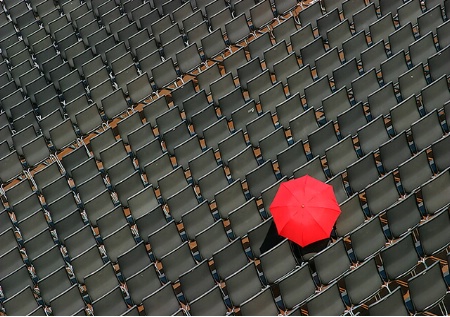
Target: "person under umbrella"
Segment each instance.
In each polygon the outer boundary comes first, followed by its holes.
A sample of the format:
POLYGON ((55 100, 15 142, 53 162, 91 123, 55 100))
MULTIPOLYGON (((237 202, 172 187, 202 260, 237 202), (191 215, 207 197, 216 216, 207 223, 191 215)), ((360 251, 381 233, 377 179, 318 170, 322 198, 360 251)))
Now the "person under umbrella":
POLYGON ((295 255, 300 262, 309 258, 316 253, 322 250, 329 244, 331 231, 340 213, 340 209, 335 196, 332 186, 322 182, 308 175, 281 183, 273 200, 269 208, 273 217, 273 221, 263 242, 260 248, 261 253, 265 252, 279 243, 285 238, 289 239, 295 255))

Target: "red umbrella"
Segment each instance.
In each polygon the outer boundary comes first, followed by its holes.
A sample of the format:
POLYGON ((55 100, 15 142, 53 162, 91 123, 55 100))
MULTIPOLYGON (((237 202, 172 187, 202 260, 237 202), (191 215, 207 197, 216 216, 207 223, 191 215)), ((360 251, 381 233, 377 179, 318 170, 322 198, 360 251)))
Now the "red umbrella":
POLYGON ((270 206, 270 211, 277 228, 278 234, 298 244, 303 247, 312 243, 329 237, 336 220, 340 213, 340 209, 334 194, 333 187, 318 180, 308 175, 302 177, 281 183, 279 188, 270 206))

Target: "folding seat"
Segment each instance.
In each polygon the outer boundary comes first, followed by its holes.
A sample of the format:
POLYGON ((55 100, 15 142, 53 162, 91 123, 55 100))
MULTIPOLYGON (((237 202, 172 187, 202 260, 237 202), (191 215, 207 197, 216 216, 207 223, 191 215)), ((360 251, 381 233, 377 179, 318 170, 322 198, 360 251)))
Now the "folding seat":
POLYGON ((371 93, 380 88, 380 85, 377 78, 375 69, 373 68, 368 70, 365 74, 352 81, 351 85, 354 99, 357 101, 367 102, 367 96, 371 93))
MULTIPOLYGON (((116 231, 118 229, 127 224, 127 222, 123 210, 121 206, 117 206, 103 214, 98 214, 98 217, 95 222, 91 222, 98 227, 99 234, 103 237, 105 237, 116 231)), ((91 213, 90 217, 94 216, 91 213)))
POLYGON ((353 144, 352 138, 349 135, 340 141, 329 147, 325 150, 325 154, 327 159, 327 163, 328 167, 333 175, 336 175, 345 170, 345 168, 358 160, 353 144))
POLYGON ((390 140, 380 145, 379 149, 384 171, 391 171, 395 169, 402 163, 409 159, 412 155, 407 136, 405 130, 390 140))
POLYGON ((304 110, 299 93, 295 93, 288 98, 282 102, 276 105, 275 110, 277 114, 278 121, 280 125, 286 129, 289 127, 289 121, 304 112, 304 110))
POLYGON ((181 220, 181 216, 186 212, 197 206, 199 202, 197 196, 197 195, 192 186, 188 185, 183 189, 171 196, 167 198, 167 203, 170 213, 170 215, 178 224, 181 220))
POLYGON ((56 222, 70 214, 74 211, 79 209, 78 208, 75 198, 72 192, 68 190, 68 192, 53 202, 47 205, 46 208, 50 213, 52 217, 52 221, 56 222))
POLYGON ((398 168, 400 174, 402 187, 408 193, 412 193, 417 188, 428 180, 433 176, 433 172, 428 162, 428 158, 426 152, 423 150, 399 165, 398 168), (415 174, 419 172, 419 174, 415 174))
POLYGON ((114 313, 121 314, 126 312, 128 308, 127 305, 123 299, 122 292, 120 287, 115 287, 115 288, 103 295, 99 298, 92 302, 92 308, 95 314, 101 315, 105 315, 114 313))
POLYGON ((50 137, 53 145, 58 151, 63 149, 72 143, 77 139, 77 135, 75 133, 72 123, 69 119, 67 119, 60 123, 49 130, 50 137))
POLYGON ((173 287, 171 283, 167 283, 154 292, 145 297, 142 301, 142 303, 147 314, 154 314, 169 315, 174 313, 180 309, 180 305, 174 292, 173 287), (162 300, 166 305, 161 305, 162 300))
MULTIPOLYGON (((296 53, 298 55, 300 55, 300 50, 308 44, 314 41, 315 40, 315 36, 313 32, 313 28, 311 24, 309 23, 307 24, 302 24, 302 27, 290 35, 290 39, 285 43, 290 43, 292 48, 292 51, 296 53)), ((306 65, 305 61, 302 65, 306 65)))
POLYGON ((212 148, 215 152, 218 148, 219 142, 230 136, 230 132, 226 118, 227 117, 223 117, 203 130, 203 137, 205 141, 207 148, 212 148))
POLYGON ((58 235, 58 239, 62 242, 64 238, 68 236, 77 230, 83 227, 84 225, 84 221, 81 215, 79 210, 75 210, 70 213, 63 218, 54 223, 54 226, 58 235))
POLYGON ((323 43, 323 39, 322 37, 318 37, 311 42, 304 46, 300 48, 300 54, 303 66, 304 65, 309 64, 309 65, 313 65, 315 60, 320 56, 326 53, 323 43))
POLYGON ((22 146, 23 155, 28 166, 35 166, 39 163, 46 160, 50 156, 50 152, 48 148, 47 143, 42 135, 30 140, 22 146))
POLYGON ((328 285, 332 283, 338 279, 350 269, 350 261, 347 255, 347 252, 345 248, 344 243, 342 237, 336 241, 337 242, 332 243, 323 250, 317 253, 309 259, 314 263, 316 272, 321 285, 328 285), (332 257, 334 261, 329 261, 332 257))
POLYGON ((303 11, 298 17, 301 25, 306 25, 311 22, 313 28, 317 28, 316 21, 322 14, 321 5, 319 4, 314 3, 314 4, 308 6, 306 9, 302 10, 303 11))
POLYGON ((421 186, 421 190, 424 206, 425 204, 425 210, 427 215, 433 215, 443 207, 448 204, 447 199, 448 191, 448 187, 447 182, 449 177, 448 170, 445 170, 433 178, 429 180, 421 186))
POLYGON ((417 65, 421 63, 426 65, 428 57, 436 53, 436 48, 434 43, 433 36, 432 32, 427 32, 429 33, 425 34, 419 39, 409 45, 409 53, 412 65, 417 65))
POLYGON ((436 34, 438 26, 440 26, 444 21, 442 14, 441 8, 441 4, 431 7, 431 4, 427 4, 427 11, 418 17, 417 20, 420 34, 424 35, 430 31, 436 34))
POLYGON ((305 87, 310 86, 314 83, 314 80, 312 75, 310 66, 306 65, 287 77, 287 82, 289 89, 290 94, 293 95, 298 92, 301 97, 305 94, 305 87))
POLYGON ((284 86, 288 84, 288 80, 287 80, 290 76, 291 75, 295 73, 300 69, 298 61, 296 56, 295 53, 292 53, 287 56, 283 58, 276 62, 273 66, 273 70, 277 79, 277 81, 282 83, 284 86))
POLYGON ((340 204, 341 213, 338 218, 336 222, 336 233, 338 237, 343 237, 347 235, 354 230, 363 224, 365 220, 365 215, 363 209, 362 209, 360 200, 357 194, 354 195, 342 202, 340 204))
POLYGON ((267 26, 270 30, 270 24, 274 18, 274 12, 272 11, 272 7, 270 2, 268 1, 264 1, 255 5, 251 8, 250 9, 249 14, 250 12, 250 18, 252 22, 252 27, 256 29, 257 30, 261 30, 265 28, 267 26))
POLYGON ((372 43, 376 43, 382 40, 387 41, 390 34, 394 33, 396 29, 396 28, 394 24, 393 16, 397 14, 390 12, 388 13, 383 15, 380 19, 369 25, 370 34, 372 43))
POLYGON ((214 267, 220 279, 223 280, 236 271, 247 264, 248 260, 243 247, 240 239, 238 238, 229 243, 225 246, 214 252, 212 256, 214 261, 214 267))
POLYGON ((354 58, 359 62, 360 58, 361 52, 368 48, 368 46, 365 34, 363 31, 358 31, 360 32, 355 33, 352 37, 346 40, 342 43, 343 53, 344 51, 345 60, 348 61, 354 58))
POLYGON ((227 72, 231 72, 233 78, 236 78, 238 75, 237 69, 248 62, 244 48, 241 47, 236 51, 232 54, 223 59, 223 64, 227 72))
POLYGON ((176 164, 183 167, 185 169, 187 169, 189 161, 198 155, 202 154, 202 148, 199 142, 197 135, 194 135, 174 148, 174 154, 176 158, 177 163, 176 164))
POLYGON ((262 192, 277 182, 277 178, 273 170, 272 165, 272 161, 268 160, 260 166, 249 172, 246 176, 247 183, 251 196, 256 198, 260 197, 262 192))
POLYGON ((196 43, 192 43, 187 47, 179 51, 175 54, 175 58, 177 62, 179 70, 184 74, 191 74, 196 68, 200 70, 201 65, 203 62, 198 51, 198 47, 197 47, 196 43))
POLYGON ((368 185, 372 183, 378 179, 379 175, 373 154, 373 152, 370 152, 359 160, 351 165, 347 167, 347 171, 350 187, 354 193, 358 192, 365 188, 368 185), (365 171, 364 173, 361 171, 365 171))
POLYGON ((284 308, 291 309, 299 304, 303 303, 314 294, 315 290, 315 286, 313 280, 311 276, 310 269, 308 263, 305 263, 299 267, 297 267, 291 272, 285 275, 274 283, 279 287, 282 301, 284 308))
POLYGON ((214 223, 214 219, 212 216, 211 211, 207 202, 203 200, 203 202, 182 215, 182 220, 185 232, 189 240, 193 240, 196 235, 203 230, 214 223))
MULTIPOLYGON (((166 278, 170 281, 176 282, 181 274, 187 271, 195 266, 195 262, 191 252, 189 248, 188 242, 186 241, 175 249, 170 252, 162 257, 161 260, 163 266, 163 270, 166 278)), ((145 308, 145 302, 144 305, 145 308)))
POLYGON ((160 89, 172 83, 177 87, 176 82, 178 78, 178 74, 177 74, 172 61, 172 56, 163 62, 154 67, 151 72, 153 76, 153 80, 155 85, 155 89, 160 89))
POLYGON ((168 131, 163 135, 163 139, 165 143, 165 146, 167 150, 170 154, 174 155, 174 151, 175 147, 179 145, 190 138, 191 138, 191 135, 189 129, 188 129, 186 121, 183 121, 168 131))
POLYGON ((450 69, 450 64, 448 59, 447 59, 450 54, 450 49, 448 46, 442 50, 429 58, 428 61, 428 66, 430 70, 431 78, 434 80, 438 79, 438 78, 444 74, 447 74, 449 69, 450 69))
POLYGON ((441 313, 446 314, 447 310, 444 303, 447 288, 444 281, 439 261, 436 261, 419 274, 409 279, 408 280, 408 286, 410 290, 411 301, 415 312, 419 312, 429 310, 436 306, 440 309, 441 313))
MULTIPOLYGON (((264 58, 264 52, 272 47, 272 43, 268 33, 264 33, 252 41, 248 43, 247 47, 251 57, 251 59, 254 59, 258 57, 261 60, 265 59, 264 58)), ((241 84, 242 86, 242 81, 241 84)))
POLYGON ((378 71, 380 68, 381 63, 385 61, 387 58, 387 53, 386 55, 384 40, 380 40, 367 49, 361 52, 361 59, 363 66, 363 68, 367 71, 373 68, 374 68, 378 71))
POLYGON ((126 69, 131 65, 135 64, 134 63, 132 55, 130 52, 128 52, 118 57, 115 57, 113 61, 108 61, 114 74, 117 74, 126 69))
POLYGON ((117 182, 113 183, 115 192, 118 194, 120 203, 123 205, 126 205, 127 199, 144 188, 144 187, 141 175, 138 171, 133 172, 127 172, 128 176, 123 176, 126 177, 117 182))
POLYGON ((355 135, 360 128, 367 124, 367 120, 362 103, 358 102, 357 104, 339 114, 337 117, 337 122, 339 125, 339 130, 341 135, 344 136, 351 135, 355 135))
MULTIPOLYGON (((212 1, 204 8, 208 11, 207 15, 212 32, 213 31, 220 29, 223 34, 227 32, 225 28, 225 25, 233 20, 232 14, 229 8, 225 6, 222 1, 212 1)), ((245 25, 242 23, 237 23, 241 27, 245 25)), ((247 21, 245 18, 244 22, 247 23, 247 21)), ((248 29, 247 36, 248 36, 249 31, 248 29)))
POLYGON ((391 52, 395 54, 403 50, 406 52, 409 50, 409 45, 415 41, 415 35, 414 35, 411 23, 407 23, 389 35, 388 40, 391 52))
POLYGON ((137 225, 140 237, 145 241, 148 241, 148 237, 149 235, 163 226, 167 223, 164 211, 160 205, 149 211, 145 212, 142 216, 134 218, 137 225))
POLYGON ((78 285, 73 285, 67 289, 63 292, 50 300, 50 304, 55 314, 73 314, 85 309, 85 304, 81 295, 78 289, 78 285))
POLYGON ((369 185, 365 190, 368 207, 369 210, 372 215, 376 215, 383 211, 390 206, 398 201, 399 197, 399 193, 397 188, 396 183, 391 173, 385 175, 381 178, 375 182, 369 185))
POLYGON ((13 147, 17 150, 17 153, 21 156, 23 156, 23 153, 22 146, 32 140, 37 136, 36 132, 33 126, 29 124, 29 126, 14 134, 12 136, 13 147))
POLYGON ((244 179, 246 174, 258 166, 257 161, 255 157, 251 146, 249 146, 232 157, 228 161, 228 167, 230 168, 231 174, 234 180, 239 178, 244 179))
POLYGON ((255 198, 252 198, 234 210, 230 212, 228 218, 230 221, 231 228, 235 237, 247 235, 248 231, 258 225, 263 220, 257 208, 255 198))
POLYGON ((101 104, 107 118, 110 119, 116 118, 119 115, 124 112, 128 109, 128 104, 124 96, 122 88, 118 88, 120 89, 113 91, 107 95, 103 96, 101 100, 101 104))
POLYGON ((440 78, 435 80, 429 85, 422 89, 421 94, 421 98, 422 96, 421 102, 425 109, 427 113, 431 112, 434 108, 439 109, 447 103, 450 98, 450 93, 446 84, 446 76, 441 76, 440 78))
POLYGON ((403 199, 401 199, 396 203, 385 210, 386 220, 387 218, 390 233, 392 237, 396 239, 398 238, 411 229, 415 228, 419 223, 421 219, 421 214, 417 205, 416 199, 414 194, 409 194, 403 199))
POLYGON ((0 166, 2 167, 2 171, 0 174, 0 180, 4 183, 11 181, 13 179, 22 173, 23 169, 23 167, 17 153, 18 152, 14 150, 12 152, 0 159, 0 166))
POLYGON ((410 232, 399 239, 394 243, 381 250, 380 253, 385 274, 385 278, 388 283, 394 280, 404 276, 408 274, 415 269, 419 259, 416 249, 414 245, 414 238, 410 232), (397 261, 400 257, 403 261, 397 261))
POLYGON ((135 65, 133 64, 132 64, 123 70, 118 73, 115 74, 115 81, 118 87, 122 89, 126 95, 129 92, 127 91, 126 90, 128 86, 127 84, 132 81, 139 76, 135 65))
POLYGON ((0 258, 0 263, 2 264, 2 268, 4 268, 4 270, 1 274, 1 278, 2 280, 13 273, 18 268, 24 265, 22 259, 20 252, 18 248, 19 247, 14 247, 3 254, 0 258))
POLYGON ((450 38, 448 35, 447 30, 449 29, 450 25, 450 23, 446 22, 445 22, 441 24, 436 28, 436 29, 439 45, 440 48, 444 48, 448 46, 450 43, 450 38))
POLYGON ((443 210, 437 212, 434 217, 422 223, 417 227, 419 235, 419 238, 423 252, 425 256, 430 257, 446 249, 450 243, 448 231, 448 227, 450 226, 450 220, 447 208, 443 208, 443 210))
POLYGON ((286 238, 283 241, 261 255, 260 258, 262 269, 265 279, 266 284, 269 285, 275 283, 282 278, 295 270, 297 266, 297 262, 291 249, 290 243, 286 238), (279 265, 280 264, 278 261, 279 258, 284 258, 283 265, 279 265), (279 263, 275 266, 274 263, 279 263))
POLYGON ((21 235, 22 240, 27 240, 29 239, 43 230, 48 229, 48 225, 44 215, 39 209, 29 216, 19 222, 17 225, 19 228, 21 235))
POLYGON ((381 0, 379 1, 380 11, 381 15, 384 16, 388 15, 389 13, 393 16, 396 16, 398 7, 400 7, 403 3, 403 1, 401 0, 391 1, 381 0))
POLYGON ((240 151, 245 149, 247 145, 244 136, 242 129, 239 129, 225 139, 218 143, 219 151, 221 154, 221 159, 226 165, 229 159, 239 153, 240 151))
POLYGON ((92 177, 82 183, 78 184, 77 188, 78 192, 81 197, 82 201, 87 201, 94 197, 105 189, 105 185, 102 176, 99 171, 99 173, 92 177))
POLYGON ((284 134, 284 129, 280 127, 259 140, 259 146, 264 160, 277 160, 277 154, 283 151, 289 147, 289 143, 286 139, 285 132, 284 134))
POLYGON ((244 302, 240 306, 242 313, 247 315, 260 313, 267 314, 274 314, 278 312, 278 308, 275 301, 269 288, 265 288, 265 289, 261 291, 244 302))
POLYGON ((77 24, 80 36, 86 46, 90 45, 88 39, 91 35, 100 30, 100 27, 95 18, 94 14, 91 12, 87 12, 75 20, 75 24, 77 24))
POLYGON ((103 236, 103 240, 106 251, 108 257, 111 261, 116 262, 119 255, 120 255, 134 247, 136 243, 130 228, 128 224, 126 224, 109 235, 104 237, 103 236))
POLYGON ((352 305, 351 310, 357 309, 363 302, 369 300, 375 296, 375 297, 379 294, 382 284, 382 280, 378 272, 378 268, 374 259, 375 258, 371 258, 364 263, 348 273, 344 276, 344 280, 351 305, 352 305))
POLYGON ((270 112, 266 111, 265 113, 255 119, 251 121, 246 124, 246 128, 249 139, 254 148, 259 146, 259 142, 262 138, 266 136, 275 130, 272 120, 270 112))
POLYGON ((210 83, 210 90, 214 104, 218 106, 219 100, 220 98, 235 90, 236 87, 234 81, 233 76, 231 72, 228 72, 220 78, 210 83))
POLYGON ((126 279, 127 286, 130 293, 130 297, 134 303, 141 303, 144 298, 148 295, 159 289, 161 285, 158 274, 154 265, 147 265, 142 269, 130 276, 126 279))
POLYGON ((141 45, 136 49, 136 56, 139 61, 139 67, 141 71, 147 73, 148 78, 151 80, 153 77, 152 73, 152 69, 157 65, 161 63, 161 56, 159 50, 156 49, 149 53, 149 46, 151 47, 155 44, 154 39, 148 41, 141 45))
MULTIPOLYGON (((274 35, 276 42, 278 43, 284 40, 288 45, 291 43, 290 36, 298 30, 298 25, 293 15, 273 27, 272 32, 274 35)), ((284 5, 286 3, 282 1, 280 5, 284 5)))
POLYGON ((438 114, 437 109, 433 110, 419 120, 415 122, 411 125, 411 133, 412 133, 416 150, 421 150, 428 147, 432 143, 438 140, 443 136, 443 132, 442 128, 438 114))
POLYGON ((202 48, 202 39, 209 35, 209 29, 207 21, 204 21, 194 26, 187 31, 186 30, 186 35, 189 41, 189 43, 196 43, 199 48, 202 48))
POLYGON ((209 59, 213 59, 219 55, 221 55, 227 48, 225 43, 220 29, 216 29, 216 30, 209 34, 205 36, 201 39, 201 47, 203 51, 205 58, 209 59))
POLYGON ((330 76, 332 75, 332 71, 340 66, 341 66, 341 61, 339 56, 337 47, 334 47, 324 54, 316 59, 314 63, 316 66, 317 77, 322 77, 327 75, 330 76))
POLYGON ((307 105, 308 108, 316 109, 320 107, 322 100, 332 94, 333 90, 331 89, 328 75, 325 75, 313 83, 309 85, 304 88, 307 105))
POLYGON ((353 14, 352 19, 355 27, 355 31, 358 32, 364 30, 367 34, 369 30, 369 25, 377 21, 378 17, 377 16, 375 5, 374 3, 370 3, 370 4, 364 7, 364 8, 353 14))
POLYGON ((336 143, 337 143, 338 139, 337 139, 335 131, 333 122, 329 121, 328 123, 317 129, 309 134, 308 135, 308 140, 311 152, 313 156, 317 155, 321 156, 325 155, 325 150, 336 143))
POLYGON ((2 305, 7 314, 15 315, 13 314, 21 315, 25 315, 31 313, 39 307, 34 297, 33 290, 27 286, 9 298, 4 301, 2 305))
POLYGON ((211 90, 210 85, 214 82, 222 77, 220 73, 219 67, 217 63, 215 63, 209 67, 201 72, 197 74, 197 78, 199 86, 200 89, 205 91, 206 95, 207 94, 211 93, 211 90))
POLYGON ((245 266, 231 275, 225 279, 226 288, 230 299, 234 306, 238 306, 245 301, 260 291, 262 287, 261 281, 258 277, 256 269, 254 264, 250 263, 245 266), (241 282, 244 278, 247 282, 244 286, 241 282))
POLYGON ((305 151, 301 139, 293 144, 288 147, 288 148, 277 154, 277 159, 279 167, 281 174, 289 177, 292 176, 294 171, 301 166, 307 162, 305 151))
POLYGON ((90 299, 94 302, 113 289, 118 285, 118 281, 111 262, 108 262, 98 269, 85 277, 85 283, 90 299))
POLYGON ((415 122, 420 119, 420 116, 417 108, 415 96, 411 95, 409 98, 405 99, 397 105, 395 107, 391 108, 390 113, 392 126, 397 133, 405 130, 410 128, 411 124, 415 122))
POLYGON ((2 256, 12 249, 18 247, 18 242, 12 228, 11 228, 4 230, 0 235, 0 240, 2 244, 1 247, 0 252, 1 256, 2 256))
POLYGON ((239 82, 242 89, 247 90, 248 86, 247 85, 250 80, 255 77, 262 73, 262 69, 259 57, 257 57, 252 59, 248 62, 237 69, 238 76, 239 78, 239 82))
POLYGON ((394 82, 394 83, 398 82, 398 77, 402 74, 408 70, 408 66, 405 55, 404 50, 401 50, 386 60, 381 63, 381 71, 384 83, 394 82))
POLYGON ((250 10, 255 4, 255 2, 251 0, 239 0, 241 1, 237 1, 231 6, 234 11, 236 16, 241 15, 239 14, 245 13, 247 19, 250 19, 250 10))
POLYGON ((318 125, 316 119, 314 108, 311 107, 307 110, 289 121, 289 126, 291 131, 292 137, 295 141, 306 141, 309 134, 317 129, 318 125))
POLYGON ((228 214, 235 209, 246 202, 246 198, 245 197, 239 180, 237 180, 230 184, 231 185, 223 186, 213 194, 213 197, 216 202, 216 205, 218 209, 220 216, 224 219, 228 218, 228 214), (233 199, 229 198, 233 197, 233 199))
POLYGON ((400 25, 403 25, 410 22, 414 25, 418 24, 417 23, 417 19, 422 13, 422 9, 419 1, 414 0, 401 5, 397 10, 398 13, 398 17, 400 25))
POLYGON ((448 150, 447 145, 449 141, 445 136, 437 141, 431 144, 432 153, 433 153, 434 164, 435 164, 438 171, 442 171, 446 169, 446 168, 450 166, 450 164, 448 161, 448 156, 446 155, 448 150))
POLYGON ((189 169, 192 177, 196 181, 217 167, 217 162, 212 149, 209 149, 204 152, 196 156, 189 161, 189 169))
POLYGON ((67 275, 65 267, 62 267, 45 277, 40 279, 38 282, 39 287, 41 296, 44 302, 45 303, 49 303, 51 299, 52 299, 69 288, 70 288, 71 284, 69 279, 67 275))
POLYGON ((233 130, 237 130, 241 129, 245 131, 246 131, 246 124, 254 119, 258 117, 257 109, 255 103, 255 101, 251 100, 237 109, 235 110, 231 113, 231 117, 233 124, 233 130))
POLYGON ((147 122, 150 122, 151 126, 154 127, 156 126, 156 117, 165 112, 169 109, 166 98, 165 97, 161 97, 157 99, 156 99, 144 106, 143 110, 144 118, 145 116, 147 122))
POLYGON ((186 186, 187 182, 182 168, 178 167, 158 180, 158 184, 161 192, 161 196, 165 199, 182 189, 186 186))
POLYGON ((346 111, 351 107, 351 103, 348 96, 346 88, 342 87, 327 97, 322 100, 322 110, 324 113, 326 119, 330 121, 337 122, 339 115, 343 114, 346 111))

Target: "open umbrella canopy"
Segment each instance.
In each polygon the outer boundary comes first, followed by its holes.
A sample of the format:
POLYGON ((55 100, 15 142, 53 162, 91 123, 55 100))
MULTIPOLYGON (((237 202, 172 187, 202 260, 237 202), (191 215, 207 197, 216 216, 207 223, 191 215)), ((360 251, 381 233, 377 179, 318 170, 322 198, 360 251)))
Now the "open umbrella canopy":
POLYGON ((277 228, 278 234, 298 244, 303 247, 312 243, 329 237, 336 220, 341 212, 335 196, 332 186, 322 182, 308 175, 302 177, 281 183, 279 188, 270 206, 270 210, 277 228))

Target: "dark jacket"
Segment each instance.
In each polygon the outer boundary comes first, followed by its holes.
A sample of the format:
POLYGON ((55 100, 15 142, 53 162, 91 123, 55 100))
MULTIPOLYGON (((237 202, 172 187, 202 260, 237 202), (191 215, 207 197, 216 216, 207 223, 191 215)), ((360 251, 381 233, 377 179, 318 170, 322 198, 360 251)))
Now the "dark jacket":
MULTIPOLYGON (((295 242, 289 241, 291 245, 293 251, 299 263, 303 262, 303 261, 308 259, 311 255, 321 251, 329 244, 330 240, 331 239, 327 238, 310 244, 304 247, 302 247, 295 242)), ((279 235, 276 228, 275 223, 272 221, 266 236, 260 248, 261 254, 269 250, 284 240, 285 238, 279 235)))

